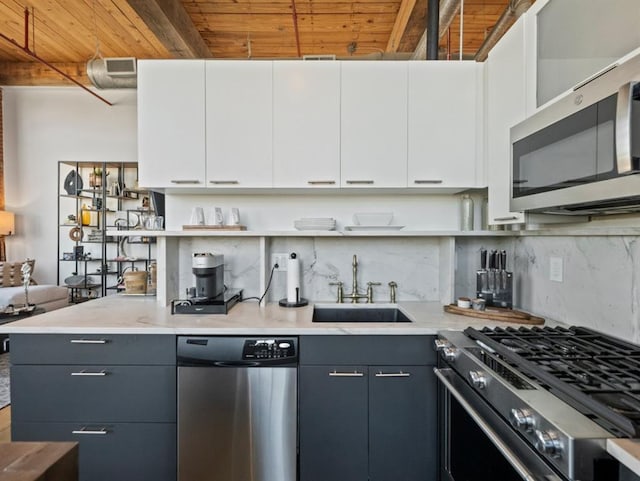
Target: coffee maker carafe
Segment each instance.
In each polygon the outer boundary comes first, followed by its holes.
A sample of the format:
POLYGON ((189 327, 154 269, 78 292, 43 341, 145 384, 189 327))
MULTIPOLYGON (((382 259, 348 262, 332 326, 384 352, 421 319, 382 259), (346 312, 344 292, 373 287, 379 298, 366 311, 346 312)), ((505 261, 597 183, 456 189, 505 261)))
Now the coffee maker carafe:
POLYGON ((211 253, 194 253, 192 261, 192 271, 196 278, 195 297, 198 299, 212 299, 224 293, 224 255, 215 255, 211 253))

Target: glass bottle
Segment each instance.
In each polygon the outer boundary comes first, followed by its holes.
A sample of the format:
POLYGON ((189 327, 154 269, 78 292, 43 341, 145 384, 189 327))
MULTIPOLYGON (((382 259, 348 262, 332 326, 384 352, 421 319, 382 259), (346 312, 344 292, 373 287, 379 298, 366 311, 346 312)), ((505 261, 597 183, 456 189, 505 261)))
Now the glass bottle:
POLYGON ((463 194, 461 201, 461 231, 469 231, 473 230, 474 224, 474 210, 473 199, 467 194, 463 194))

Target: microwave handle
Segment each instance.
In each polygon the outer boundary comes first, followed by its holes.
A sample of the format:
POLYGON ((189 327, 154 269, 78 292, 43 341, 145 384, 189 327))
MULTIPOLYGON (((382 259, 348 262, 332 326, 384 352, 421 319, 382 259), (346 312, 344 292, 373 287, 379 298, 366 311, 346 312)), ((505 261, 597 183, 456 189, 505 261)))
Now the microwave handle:
POLYGON ((615 136, 616 156, 617 170, 618 174, 624 174, 632 171, 631 147, 632 143, 632 133, 631 116, 633 97, 633 87, 636 82, 629 82, 620 87, 617 98, 616 115, 616 129, 615 136))
POLYGON ((506 459, 524 480, 529 481, 536 481, 537 478, 532 474, 516 456, 512 451, 499 437, 493 430, 471 406, 464 398, 464 396, 459 392, 456 389, 446 377, 451 374, 451 369, 442 369, 434 368, 434 373, 447 390, 454 396, 467 413, 495 446, 505 457, 506 459))

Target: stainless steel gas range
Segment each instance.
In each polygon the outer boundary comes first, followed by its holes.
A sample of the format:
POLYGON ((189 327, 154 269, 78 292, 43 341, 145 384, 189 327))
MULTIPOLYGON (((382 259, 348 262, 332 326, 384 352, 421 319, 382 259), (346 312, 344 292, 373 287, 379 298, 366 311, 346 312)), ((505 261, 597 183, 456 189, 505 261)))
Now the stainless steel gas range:
POLYGON ((523 328, 467 329, 463 332, 441 331, 435 344, 441 355, 436 374, 440 381, 441 425, 441 480, 446 481, 568 481, 613 481, 619 479, 619 464, 606 453, 607 438, 640 437, 640 347, 586 328, 523 328))

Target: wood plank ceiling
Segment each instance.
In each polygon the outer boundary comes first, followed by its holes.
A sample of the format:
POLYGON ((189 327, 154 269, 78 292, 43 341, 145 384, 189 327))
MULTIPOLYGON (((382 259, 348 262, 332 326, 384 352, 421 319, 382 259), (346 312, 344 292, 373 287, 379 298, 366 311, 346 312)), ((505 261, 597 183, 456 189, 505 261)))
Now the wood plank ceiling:
MULTIPOLYGON (((415 49, 425 30, 427 0, 70 0, 0 0, 0 33, 88 85, 85 72, 86 62, 98 54, 104 57, 168 58, 298 58, 297 26, 300 55, 334 55, 340 58, 407 58, 415 49)), ((0 85, 41 85, 66 84, 65 80, 7 41, 0 39, 0 85)), ((463 57, 472 58, 493 26, 509 4, 511 0, 463 0, 463 57)), ((454 59, 459 57, 460 14, 455 16, 450 28, 450 34, 440 38, 441 56, 446 57, 447 50, 454 59)))

